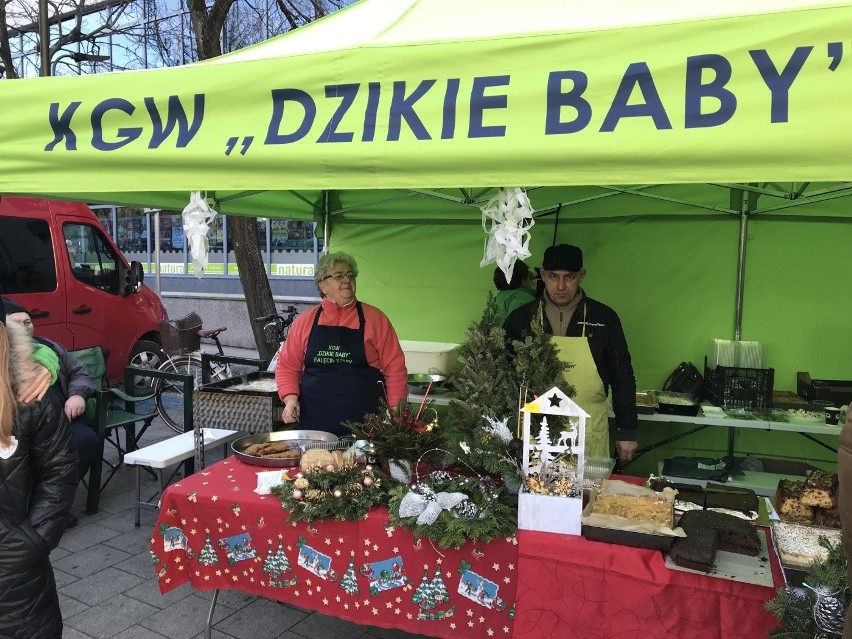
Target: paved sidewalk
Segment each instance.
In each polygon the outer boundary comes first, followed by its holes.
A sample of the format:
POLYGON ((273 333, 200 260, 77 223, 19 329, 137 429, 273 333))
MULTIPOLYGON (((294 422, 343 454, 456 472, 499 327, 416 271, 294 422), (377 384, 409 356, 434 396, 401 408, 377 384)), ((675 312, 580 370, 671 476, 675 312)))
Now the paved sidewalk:
MULTIPOLYGON (((66 531, 58 547, 51 554, 65 626, 63 639, 201 639, 213 594, 194 591, 186 584, 163 596, 159 592, 148 544, 156 517, 154 512, 142 510, 142 526, 134 528, 135 468, 129 465, 120 469, 102 494, 99 513, 89 516, 82 514, 85 506, 85 492, 81 484, 78 490, 73 511, 79 518, 79 526, 66 531)), ((222 591, 214 614, 213 637, 219 639, 350 639, 416 639, 419 635, 355 624, 305 609, 233 591, 222 591)), ((142 438, 141 445, 145 446, 175 435, 157 418, 142 438)), ((143 496, 150 496, 157 490, 154 478, 143 472, 143 496)), ((220 452, 214 452, 211 459, 220 459, 220 452)))

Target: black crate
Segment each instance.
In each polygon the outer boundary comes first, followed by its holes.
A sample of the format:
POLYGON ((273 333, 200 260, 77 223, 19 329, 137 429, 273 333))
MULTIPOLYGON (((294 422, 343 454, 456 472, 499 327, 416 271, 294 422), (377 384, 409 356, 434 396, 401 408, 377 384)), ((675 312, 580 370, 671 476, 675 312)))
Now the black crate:
POLYGON ((708 368, 705 360, 705 379, 707 395, 707 399, 714 404, 724 409, 737 408, 755 408, 768 409, 772 407, 772 399, 774 380, 774 368, 761 369, 719 366, 714 369, 708 368))

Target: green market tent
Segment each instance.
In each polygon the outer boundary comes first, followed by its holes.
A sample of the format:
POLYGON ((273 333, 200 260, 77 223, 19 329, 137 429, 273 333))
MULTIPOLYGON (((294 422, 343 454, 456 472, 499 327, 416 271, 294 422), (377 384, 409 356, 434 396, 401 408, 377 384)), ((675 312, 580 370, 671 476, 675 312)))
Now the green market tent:
POLYGON ((349 8, 276 39, 209 61, 180 68, 6 82, 0 97, 5 123, 0 129, 0 193, 36 194, 181 210, 191 190, 207 191, 220 213, 319 220, 333 247, 354 253, 362 266, 359 295, 387 311, 404 339, 461 341, 465 327, 480 313, 492 270, 478 268, 484 244, 479 208, 499 186, 525 186, 540 217, 532 232, 533 265, 553 239, 580 244, 587 255, 586 291, 618 309, 630 342, 640 387, 654 388, 682 358, 700 362, 713 337, 763 340, 778 389, 795 388, 795 370, 808 370, 818 378, 849 378, 851 296, 838 283, 849 279, 852 222, 846 197, 852 190, 852 61, 852 1, 722 0, 712 3, 618 0, 583 3, 560 0, 362 0, 349 8))

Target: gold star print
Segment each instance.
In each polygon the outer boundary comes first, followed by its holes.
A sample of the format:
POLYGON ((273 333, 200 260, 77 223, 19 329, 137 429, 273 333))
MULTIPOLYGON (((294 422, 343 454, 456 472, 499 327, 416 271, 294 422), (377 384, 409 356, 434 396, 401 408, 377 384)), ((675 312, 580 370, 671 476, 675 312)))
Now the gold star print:
POLYGON ((489 628, 488 627, 487 632, 489 636, 493 636, 494 634, 493 630, 489 628))
POLYGON ((401 599, 400 597, 396 597, 395 601, 397 602, 395 603, 401 603, 401 599))
POLYGON ((399 609, 398 607, 394 609, 394 613, 397 615, 399 615, 401 612, 400 607, 399 609))
POLYGON ((399 553, 399 551, 398 547, 394 547, 392 550, 393 553, 399 553))
POLYGON ((195 572, 195 576, 200 576, 200 571, 196 570, 195 572))
POLYGON ((513 571, 515 567, 514 564, 511 563, 507 565, 508 570, 513 571))
POLYGON ((500 570, 500 567, 498 563, 494 563, 492 566, 493 570, 498 571, 500 570))
POLYGON ((247 530, 247 528, 245 524, 244 523, 241 527, 242 530, 245 531, 247 530))
POLYGON ((324 543, 327 545, 331 545, 331 543, 332 543, 330 538, 325 538, 324 543))
POLYGON ((219 527, 218 530, 219 533, 223 533, 224 531, 225 530, 221 527, 219 527))
POLYGON ((326 598, 324 598, 323 601, 324 605, 328 606, 327 605, 329 604, 329 600, 326 598))
POLYGON ((338 603, 341 601, 341 597, 338 595, 339 596, 335 596, 337 597, 335 598, 338 603))
POLYGON ((294 593, 297 597, 300 596, 300 592, 299 591, 295 591, 295 593, 294 593))
POLYGON ((178 555, 179 556, 176 556, 174 560, 176 564, 177 563, 180 563, 182 559, 182 557, 178 555))
POLYGON ((205 528, 205 533, 209 534, 211 532, 210 528, 205 528))
POLYGON ((505 584, 509 584, 511 580, 509 577, 504 577, 504 579, 503 579, 505 584))
POLYGON ((338 537, 338 543, 343 544, 344 542, 344 541, 343 537, 338 537))
POLYGON ((249 574, 247 570, 244 570, 243 573, 244 576, 247 577, 249 576, 249 574))
POLYGON ((370 546, 371 544, 370 540, 369 539, 365 539, 364 542, 366 546, 370 546))
POLYGON ((485 619, 483 616, 480 616, 479 618, 479 622, 482 623, 484 623, 485 619))
POLYGON ((293 546, 289 545, 287 547, 288 552, 292 552, 292 547, 293 546))
POLYGON ((194 536, 195 534, 196 536, 196 529, 193 528, 190 532, 190 535, 194 536))
POLYGON ((436 564, 440 565, 441 563, 442 565, 442 557, 441 559, 440 557, 436 559, 436 564))
POLYGON ((338 548, 335 552, 336 556, 340 556, 341 554, 341 550, 339 549, 338 548))
POLYGON ((306 581, 306 585, 310 586, 312 585, 312 581, 311 579, 307 579, 306 581))
POLYGON ((368 551, 364 551, 364 555, 365 557, 369 557, 370 556, 370 552, 368 551))
POLYGON ((406 613, 407 619, 411 620, 413 619, 413 615, 410 613, 406 613))
POLYGON ((504 633, 508 633, 507 634, 510 632, 510 628, 506 626, 504 626, 503 629, 504 633))
POLYGON ((279 533, 278 535, 278 539, 281 540, 283 540, 283 533, 279 533))
POLYGON ((348 603, 344 603, 344 609, 347 610, 349 609, 349 605, 348 603))
POLYGON ((393 607, 393 602, 386 602, 386 606, 389 610, 390 609, 393 607))
POLYGON ((320 584, 319 583, 316 587, 316 591, 319 592, 323 591, 322 590, 322 585, 320 584))
POLYGON ((236 582, 238 581, 238 577, 237 575, 233 575, 232 578, 233 581, 236 582))
POLYGON ((211 501, 213 502, 217 502, 218 500, 218 496, 215 495, 211 497, 211 501))
POLYGON ((181 520, 181 524, 184 525, 188 524, 187 523, 187 520, 182 518, 181 520))
POLYGON ((228 574, 230 573, 230 569, 226 568, 224 570, 224 574, 228 574))
POLYGON ((456 629, 456 625, 455 622, 451 622, 450 625, 451 629, 456 629))
POLYGON ((222 576, 222 571, 220 570, 216 570, 215 574, 217 575, 215 576, 222 576))
POLYGON ((372 607, 372 614, 375 616, 377 616, 379 613, 378 609, 374 607, 373 609, 372 607))
POLYGON ((373 544, 373 546, 372 546, 374 551, 378 551, 379 546, 377 544, 373 544))
POLYGON ((451 574, 450 572, 446 572, 445 575, 447 579, 450 579, 452 575, 451 574))
POLYGON ((250 579, 251 584, 252 583, 256 582, 255 581, 255 580, 252 576, 250 579))
POLYGON ((254 568, 252 567, 250 567, 249 570, 252 573, 254 573, 254 568))
POLYGON ((202 482, 202 486, 203 485, 205 486, 209 484, 209 482, 204 481, 206 482, 202 482))
POLYGON ((359 610, 360 606, 359 602, 355 601, 357 602, 354 602, 354 605, 357 610, 358 608, 359 610))
POLYGON ((468 609, 466 612, 466 613, 468 617, 472 617, 473 615, 474 614, 472 609, 468 609))
POLYGON ((364 599, 363 604, 364 605, 366 606, 370 604, 370 600, 367 598, 368 599, 364 599))
POLYGON ((204 579, 205 581, 209 581, 210 577, 209 575, 204 575, 204 579))
POLYGON ((474 623, 473 621, 469 621, 467 624, 468 626, 472 628, 474 627, 474 623))
POLYGON ((423 566, 424 570, 428 570, 428 563, 424 563, 423 566))
POLYGON ((198 523, 198 519, 197 517, 193 517, 193 523, 198 523))
POLYGON ((308 595, 311 596, 313 595, 313 591, 312 589, 308 589, 307 592, 308 595))

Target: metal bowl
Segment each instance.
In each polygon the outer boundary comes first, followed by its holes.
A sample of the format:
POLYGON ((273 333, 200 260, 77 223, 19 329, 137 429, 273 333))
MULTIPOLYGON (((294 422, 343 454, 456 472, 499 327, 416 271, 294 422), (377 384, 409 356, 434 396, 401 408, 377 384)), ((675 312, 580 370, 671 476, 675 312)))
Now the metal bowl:
POLYGON ((331 433, 323 431, 303 430, 292 430, 288 431, 279 431, 246 436, 234 441, 231 445, 233 453, 240 461, 252 465, 278 468, 299 466, 301 456, 287 459, 266 458, 248 454, 244 451, 252 444, 286 441, 291 448, 303 451, 309 448, 318 447, 325 447, 330 444, 338 441, 338 437, 331 433))
POLYGON ((448 379, 448 376, 441 374, 427 374, 408 374, 407 381, 410 389, 417 391, 425 391, 431 382, 432 389, 440 388, 444 382, 448 379))

